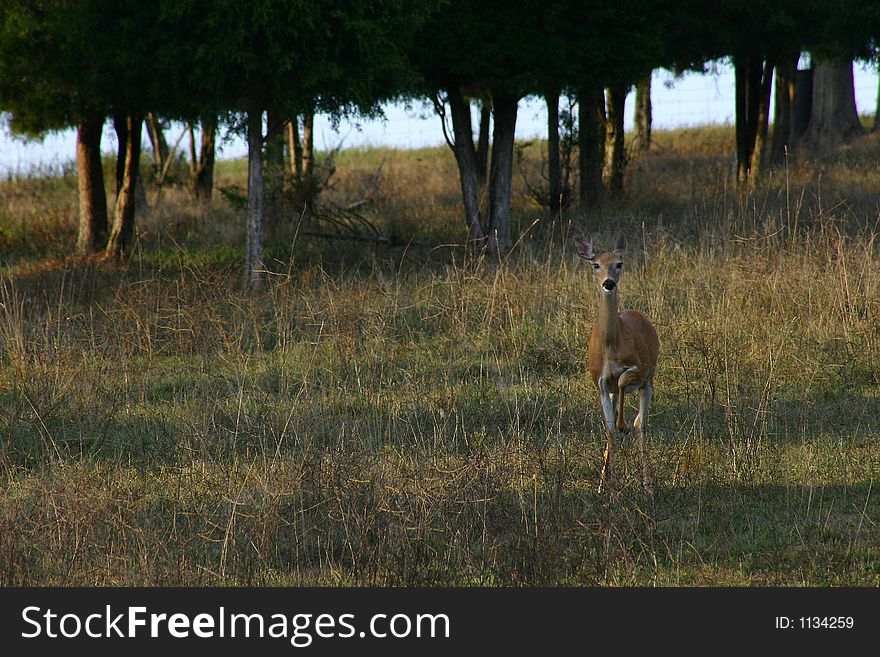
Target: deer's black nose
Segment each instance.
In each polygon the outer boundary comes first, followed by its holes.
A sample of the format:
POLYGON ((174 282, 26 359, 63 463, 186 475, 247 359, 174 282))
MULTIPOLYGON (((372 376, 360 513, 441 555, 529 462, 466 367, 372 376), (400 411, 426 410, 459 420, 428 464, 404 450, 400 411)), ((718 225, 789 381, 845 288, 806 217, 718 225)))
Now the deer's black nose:
POLYGON ((616 286, 616 284, 614 280, 610 279, 606 279, 602 284, 603 288, 608 291, 609 291, 613 290, 616 286))

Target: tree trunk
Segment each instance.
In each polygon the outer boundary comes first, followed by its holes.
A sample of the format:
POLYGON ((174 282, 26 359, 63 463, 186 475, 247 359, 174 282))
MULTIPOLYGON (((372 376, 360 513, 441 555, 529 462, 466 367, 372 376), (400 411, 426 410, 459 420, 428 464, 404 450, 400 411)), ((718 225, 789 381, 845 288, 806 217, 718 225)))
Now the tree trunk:
POLYGON ((650 150, 652 134, 652 113, 651 92, 652 76, 650 72, 646 77, 639 81, 636 87, 634 124, 635 132, 633 145, 635 153, 643 153, 650 150))
POLYGON ((814 70, 813 68, 795 71, 795 88, 792 121, 792 135, 791 140, 793 144, 800 142, 808 128, 812 111, 813 91, 813 78, 814 70))
POLYGON ((262 111, 255 111, 248 112, 247 127, 248 157, 248 191, 247 214, 247 229, 245 259, 245 289, 252 291, 258 291, 264 286, 265 268, 263 260, 263 238, 264 208, 262 158, 263 143, 262 126, 262 111))
POLYGON ((827 62, 819 60, 815 62, 814 71, 811 118, 806 132, 803 137, 803 144, 805 148, 816 150, 830 149, 850 141, 864 132, 858 117, 855 101, 852 60, 842 60, 827 62))
POLYGON ((880 130, 880 76, 878 76, 878 85, 877 104, 876 104, 874 120, 872 130, 876 131, 880 130))
POLYGON ((314 169, 315 161, 313 143, 313 133, 314 113, 310 111, 302 114, 302 133, 300 133, 300 116, 294 116, 287 124, 287 138, 290 155, 290 169, 294 177, 293 196, 290 205, 304 218, 312 214, 314 202, 320 190, 320 181, 317 180, 314 169))
POLYGON ((604 181, 606 187, 611 197, 618 197, 622 195, 623 191, 625 160, 624 108, 628 89, 624 86, 607 88, 606 99, 606 127, 604 181))
POLYGON ((480 122, 476 155, 478 181, 482 185, 486 183, 487 176, 490 145, 489 140, 490 132, 491 110, 491 102, 485 98, 481 103, 480 122))
MULTIPOLYGON (((120 194, 125 182, 128 164, 130 133, 132 126, 130 125, 131 117, 127 115, 116 115, 113 120, 118 144, 115 171, 115 189, 116 199, 115 203, 119 203, 120 194)), ((137 136, 138 142, 137 146, 138 156, 138 175, 134 177, 134 204, 135 212, 139 215, 145 214, 149 209, 143 180, 139 173, 140 144, 141 136, 140 131, 137 136)), ((144 120, 139 120, 140 126, 137 130, 142 130, 144 120)))
POLYGON ((303 161, 303 173, 306 177, 310 177, 314 172, 314 141, 313 137, 314 111, 304 113, 303 122, 302 157, 303 161))
POLYGON ((479 192, 477 160, 473 142, 473 135, 469 104, 457 86, 451 85, 447 91, 453 127, 453 139, 451 144, 459 170, 460 183, 465 214, 465 222, 468 229, 468 242, 477 246, 481 245, 484 239, 479 210, 479 192))
POLYGON ((756 116, 755 139, 752 156, 750 181, 754 185, 763 174, 768 131, 771 90, 775 62, 769 58, 763 64, 759 88, 758 103, 756 116))
MULTIPOLYGON (((769 95, 769 80, 765 85, 762 80, 765 69, 763 60, 746 57, 734 57, 736 97, 735 102, 737 183, 742 184, 747 183, 752 172, 753 160, 758 132, 759 115, 762 107, 762 91, 765 87, 769 95)), ((769 104, 769 97, 765 104, 769 104)))
POLYGON ((148 214, 149 208, 143 176, 139 172, 135 180, 135 209, 137 216, 144 216, 148 214))
POLYGON ((215 157, 215 141, 217 118, 213 114, 201 118, 201 127, 200 146, 198 158, 198 164, 192 181, 194 194, 198 201, 203 214, 209 214, 211 210, 215 157))
POLYGON ((265 203, 264 214, 266 227, 270 236, 274 236, 277 226, 281 219, 282 213, 281 205, 284 177, 284 147, 283 120, 279 112, 271 108, 267 113, 267 133, 265 141, 265 160, 264 175, 265 203))
POLYGON ((561 131, 560 140, 561 187, 564 198, 564 207, 568 207, 571 201, 571 180, 572 168, 571 155, 573 150, 576 146, 576 140, 575 117, 573 111, 573 101, 571 97, 566 97, 567 110, 560 112, 560 122, 559 127, 561 131))
POLYGON ((581 205, 585 207, 598 205, 602 202, 603 190, 602 179, 603 151, 605 140, 605 103, 604 94, 601 88, 585 88, 578 93, 579 116, 578 145, 579 149, 579 194, 581 205))
POLYGON ((186 129, 188 133, 188 139, 190 159, 190 180, 193 185, 197 174, 199 162, 198 153, 196 149, 195 126, 195 122, 188 122, 186 129))
POLYGON ((794 141, 793 115, 795 87, 795 76, 799 54, 781 58, 775 72, 775 99, 773 129, 770 156, 770 161, 775 165, 781 165, 791 151, 794 141))
POLYGON ((99 248, 106 236, 108 220, 107 215, 107 205, 100 151, 101 139, 104 121, 103 117, 90 117, 78 123, 76 148, 77 158, 77 173, 79 208, 79 219, 76 251, 79 256, 86 256, 99 248))
POLYGON ((293 116, 287 124, 290 158, 291 172, 296 180, 300 180, 303 175, 303 153, 299 130, 299 120, 298 116, 293 116))
POLYGON ((742 182, 747 178, 748 164, 748 155, 747 108, 748 70, 746 62, 736 57, 734 61, 735 83, 735 133, 736 155, 737 181, 742 182))
MULTIPOLYGON (((122 170, 122 177, 115 205, 113 224, 105 250, 105 256, 118 260, 122 259, 128 250, 134 230, 136 202, 136 187, 139 168, 142 122, 142 117, 135 115, 128 115, 125 120, 123 133, 126 146, 122 170)), ((120 170, 117 165, 117 176, 120 170)))
POLYGON ((126 165, 127 146, 129 135, 128 117, 124 115, 117 115, 113 117, 114 128, 117 138, 117 153, 115 169, 115 194, 117 198, 123 185, 125 175, 126 165))
POLYGON ((488 238, 487 246, 490 252, 499 253, 506 251, 512 246, 511 231, 511 202, 514 142, 518 100, 515 96, 495 95, 493 99, 494 120, 493 124, 492 152, 489 185, 489 216, 487 228, 488 238))
POLYGON ((548 181, 549 185, 548 194, 548 207, 551 212, 558 213, 564 205, 561 165, 559 125, 559 103, 560 95, 558 89, 544 95, 548 112, 548 181))
POLYGON ((153 112, 146 113, 146 122, 148 135, 151 143, 153 161, 156 171, 160 172, 163 170, 166 159, 168 156, 168 146, 161 123, 153 112))

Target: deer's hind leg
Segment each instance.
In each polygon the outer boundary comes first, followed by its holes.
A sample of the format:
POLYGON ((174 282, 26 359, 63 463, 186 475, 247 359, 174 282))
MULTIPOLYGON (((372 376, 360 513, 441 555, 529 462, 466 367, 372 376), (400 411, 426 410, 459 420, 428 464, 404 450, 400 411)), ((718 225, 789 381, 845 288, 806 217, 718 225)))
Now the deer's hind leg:
POLYGON ((642 465, 643 485, 650 490, 650 476, 648 462, 647 449, 644 432, 653 391, 652 382, 650 376, 638 390, 639 402, 639 411, 633 423, 637 433, 637 439, 642 465))

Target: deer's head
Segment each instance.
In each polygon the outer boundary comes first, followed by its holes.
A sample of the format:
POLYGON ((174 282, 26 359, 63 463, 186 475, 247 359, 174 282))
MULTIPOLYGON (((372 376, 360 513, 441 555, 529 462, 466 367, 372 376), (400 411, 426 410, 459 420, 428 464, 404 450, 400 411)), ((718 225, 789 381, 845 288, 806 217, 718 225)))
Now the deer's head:
POLYGON ((623 257, 626 247, 626 241, 623 233, 618 233, 613 250, 597 256, 594 252, 592 244, 588 241, 581 239, 575 239, 576 248, 580 257, 589 262, 593 272, 594 278, 601 294, 608 295, 616 295, 618 282, 623 266, 623 257))

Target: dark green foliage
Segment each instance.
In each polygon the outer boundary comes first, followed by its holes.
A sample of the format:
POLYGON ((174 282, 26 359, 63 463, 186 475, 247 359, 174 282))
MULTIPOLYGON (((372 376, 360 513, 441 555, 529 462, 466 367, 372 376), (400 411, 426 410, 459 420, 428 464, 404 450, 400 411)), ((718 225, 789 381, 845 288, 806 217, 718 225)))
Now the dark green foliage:
POLYGON ((516 97, 556 89, 630 84, 656 66, 694 68, 721 56, 755 57, 806 49, 869 57, 873 52, 880 16, 876 3, 821 0, 759 0, 752 2, 690 0, 573 2, 443 0, 362 2, 291 0, 242 3, 231 0, 44 0, 40 2, 6 0, 0 10, 0 107, 13 113, 15 129, 32 132, 72 125, 81 117, 99 110, 106 115, 134 110, 159 111, 168 116, 182 116, 272 104, 297 110, 372 111, 380 102, 402 94, 460 85, 475 95, 486 89, 516 97))
POLYGON ((668 2, 647 3, 631 0, 583 3, 571 1, 548 3, 531 0, 517 2, 450 0, 426 23, 416 42, 413 58, 428 91, 457 83, 474 95, 486 90, 520 97, 550 88, 578 88, 586 79, 601 86, 618 83, 629 84, 665 61, 664 29, 670 17, 668 2))
POLYGON ((849 2, 830 0, 756 0, 744 3, 736 0, 683 0, 672 5, 664 36, 666 60, 661 64, 679 69, 699 68, 707 61, 724 57, 776 58, 791 52, 813 51, 832 56, 871 57, 875 51, 877 38, 880 33, 880 10, 877 3, 860 0, 849 2))
POLYGON ((150 107, 163 93, 163 72, 151 65, 152 54, 158 50, 162 41, 161 35, 149 27, 157 3, 107 0, 84 0, 77 2, 51 0, 37 3, 12 0, 0 8, 0 108, 12 112, 14 129, 32 134, 67 127, 92 114, 111 115, 150 107))
POLYGON ((86 63, 74 70, 72 58, 63 56, 65 47, 75 36, 76 24, 70 24, 66 30, 62 3, 34 3, 16 0, 0 4, 0 109, 13 112, 12 126, 16 131, 35 134, 47 129, 64 127, 74 122, 73 116, 87 101, 88 94, 75 95, 75 87, 87 88, 93 75, 86 63))
POLYGON ((236 111, 273 104, 299 109, 317 109, 330 112, 374 110, 379 102, 392 97, 411 79, 405 48, 428 3, 405 3, 399 0, 354 3, 295 0, 242 3, 231 0, 152 0, 101 0, 29 2, 12 0, 0 9, 0 107, 13 113, 15 128, 35 132, 74 125, 80 117, 97 111, 105 115, 148 110, 167 116, 191 117, 208 112, 236 111))
POLYGON ((548 15, 545 29, 552 48, 542 49, 543 67, 552 72, 560 88, 577 89, 586 85, 599 87, 630 86, 647 73, 665 62, 667 46, 664 39, 670 17, 669 2, 644 3, 637 0, 608 1, 588 3, 567 2, 548 15), (563 55, 554 57, 554 51, 563 55))
POLYGON ((161 1, 157 26, 166 36, 162 50, 156 54, 158 64, 165 72, 167 94, 175 99, 174 106, 165 108, 165 114, 193 114, 243 111, 271 106, 288 109, 291 115, 316 109, 331 113, 374 110, 378 103, 394 96, 410 76, 406 56, 407 36, 414 32, 406 26, 418 19, 420 2, 413 13, 409 3, 391 0, 382 3, 292 0, 240 3, 233 0, 161 1))

